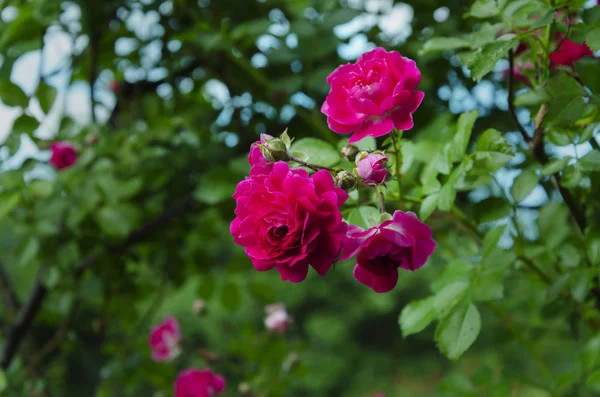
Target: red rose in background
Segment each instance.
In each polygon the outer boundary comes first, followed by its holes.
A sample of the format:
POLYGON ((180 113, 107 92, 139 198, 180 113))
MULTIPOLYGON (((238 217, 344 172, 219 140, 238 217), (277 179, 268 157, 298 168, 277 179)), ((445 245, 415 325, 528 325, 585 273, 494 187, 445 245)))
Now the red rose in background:
MULTIPOLYGON (((560 45, 549 57, 550 61, 555 65, 569 66, 572 67, 575 62, 584 57, 589 56, 594 56, 594 54, 586 43, 578 44, 566 38, 560 45)), ((563 35, 559 35, 557 40, 562 40, 563 35)))
POLYGON ((291 170, 286 162, 275 162, 271 174, 253 175, 238 184, 233 197, 236 201, 235 218, 231 224, 230 231, 235 243, 244 247, 245 251, 255 268, 260 271, 267 271, 275 268, 280 272, 282 279, 297 282, 304 281, 310 265, 321 275, 326 274, 340 253, 347 226, 342 220, 342 216, 339 209, 348 198, 347 193, 334 185, 334 181, 328 171, 322 170, 311 176, 303 169, 291 170))
POLYGON ((327 81, 331 88, 321 110, 326 115, 329 127, 335 132, 341 134, 354 134, 349 138, 349 143, 357 142, 368 136, 375 137, 383 136, 395 128, 399 130, 410 130, 413 126, 412 114, 419 107, 425 94, 416 90, 421 80, 421 74, 414 61, 404 57, 395 51, 386 51, 382 48, 377 48, 364 54, 353 64, 341 65, 328 76, 327 81))
POLYGON ((75 164, 78 158, 75 146, 68 142, 56 142, 51 144, 51 150, 52 154, 49 161, 51 165, 60 170, 71 166, 75 164))
POLYGON ((415 214, 410 212, 395 211, 393 218, 367 230, 351 224, 344 242, 342 261, 357 255, 357 264, 354 270, 354 275, 357 281, 370 287, 377 293, 387 292, 393 289, 397 283, 398 277, 398 267, 413 271, 422 267, 433 252, 436 244, 432 237, 431 228, 419 220, 415 214))
POLYGON ((199 370, 193 369, 189 369, 180 373, 174 384, 175 392, 175 397, 212 397, 220 393, 225 389, 226 383, 223 377, 214 373, 209 369, 199 370))

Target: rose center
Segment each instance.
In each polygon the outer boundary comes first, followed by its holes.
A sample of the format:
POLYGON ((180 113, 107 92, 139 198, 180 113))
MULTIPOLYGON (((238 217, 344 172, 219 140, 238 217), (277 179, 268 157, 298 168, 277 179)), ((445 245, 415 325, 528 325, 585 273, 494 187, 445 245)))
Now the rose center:
POLYGON ((279 240, 280 240, 288 233, 289 229, 286 225, 282 225, 284 226, 279 226, 272 229, 272 235, 274 239, 279 240))
POLYGON ((389 255, 384 255, 382 256, 378 256, 369 260, 369 264, 371 265, 371 271, 377 275, 384 275, 389 274, 390 271, 395 269, 400 266, 402 261, 396 260, 389 255))

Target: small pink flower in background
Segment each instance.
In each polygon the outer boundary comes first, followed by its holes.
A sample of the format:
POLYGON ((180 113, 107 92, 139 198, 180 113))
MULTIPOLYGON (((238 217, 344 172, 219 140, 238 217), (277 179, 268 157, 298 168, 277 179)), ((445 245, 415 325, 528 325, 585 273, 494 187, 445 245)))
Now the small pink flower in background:
POLYGON ((361 283, 368 286, 378 293, 388 292, 396 286, 398 278, 398 267, 413 271, 422 267, 435 249, 436 243, 431 237, 432 233, 430 227, 419 220, 415 214, 410 212, 395 211, 393 218, 367 230, 351 224, 344 244, 342 261, 357 255, 357 264, 354 269, 354 277, 361 283))
POLYGON ((214 373, 209 369, 198 370, 196 369, 187 369, 179 374, 174 384, 175 392, 175 397, 210 397, 215 396, 223 391, 226 385, 225 379, 221 376, 214 373))
POLYGON ((179 343, 181 336, 179 324, 176 318, 169 316, 161 323, 151 329, 149 341, 152 351, 152 359, 157 362, 162 362, 169 361, 176 357, 180 352, 179 343))
POLYGON ((51 157, 49 162, 57 169, 64 169, 69 167, 75 164, 78 158, 76 149, 74 145, 68 142, 54 142, 51 146, 51 157))
POLYGON ((374 396, 375 397, 384 397, 386 396, 382 393, 379 393, 374 396))
POLYGON ((412 114, 419 107, 425 94, 416 90, 421 80, 421 74, 414 61, 404 57, 395 51, 387 51, 382 48, 377 48, 364 54, 353 64, 349 63, 338 67, 328 76, 327 81, 331 88, 321 110, 326 115, 329 127, 335 132, 341 134, 354 134, 349 138, 349 143, 357 142, 368 136, 379 137, 388 133, 395 128, 399 130, 410 130, 413 126, 412 114))
POLYGON ((347 226, 342 220, 340 208, 348 198, 348 194, 334 185, 334 181, 329 171, 321 170, 310 176, 304 169, 291 170, 288 164, 282 161, 273 163, 273 169, 270 174, 252 175, 239 183, 233 196, 236 201, 235 218, 229 227, 235 243, 243 247, 254 267, 260 271, 266 271, 276 268, 282 279, 298 283, 306 278, 310 265, 322 276, 326 274, 340 253, 347 226))
POLYGON ((194 313, 198 315, 204 313, 206 310, 206 303, 204 300, 200 299, 193 301, 192 309, 194 313))
MULTIPOLYGON (((578 44, 568 39, 565 39, 560 46, 560 47, 550 54, 549 59, 555 65, 569 66, 572 67, 575 62, 587 56, 594 56, 594 54, 586 43, 578 44)), ((558 34, 557 40, 560 42, 564 36, 558 34)))
POLYGON ((273 162, 271 162, 265 158, 258 144, 265 144, 267 140, 274 138, 270 135, 264 134, 260 134, 260 140, 251 145, 248 160, 251 167, 250 174, 251 176, 265 174, 270 174, 273 169, 273 162))
MULTIPOLYGON (((531 86, 531 82, 528 76, 522 73, 528 70, 535 70, 535 65, 530 61, 523 62, 522 60, 518 59, 515 62, 513 69, 513 74, 516 80, 521 82, 526 85, 531 86)), ((503 73, 505 79, 508 79, 509 71, 508 67, 503 73)))
POLYGON ((370 153, 362 152, 357 156, 356 161, 358 176, 368 185, 378 185, 384 182, 387 177, 388 171, 384 163, 389 159, 381 152, 370 153))
POLYGON ((120 84, 118 81, 114 80, 112 80, 108 85, 109 90, 113 92, 113 93, 117 93, 118 92, 120 88, 120 84))
POLYGON ((268 315, 265 319, 265 325, 268 330, 277 333, 281 334, 285 332, 289 326, 293 321, 292 317, 288 314, 284 305, 280 303, 276 303, 265 306, 265 313, 268 315))

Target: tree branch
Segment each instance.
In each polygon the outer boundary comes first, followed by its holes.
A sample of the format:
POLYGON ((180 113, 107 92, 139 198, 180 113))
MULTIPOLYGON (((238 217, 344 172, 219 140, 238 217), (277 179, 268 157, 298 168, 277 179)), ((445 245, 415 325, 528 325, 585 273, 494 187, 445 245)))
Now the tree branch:
POLYGON ((13 358, 25 336, 42 304, 47 293, 47 290, 43 282, 43 278, 48 265, 42 264, 40 268, 28 299, 24 306, 20 309, 14 322, 7 334, 6 340, 0 356, 0 365, 4 370, 8 369, 13 358))
POLYGON ((514 54, 512 50, 509 50, 509 65, 508 88, 508 106, 509 112, 515 123, 524 140, 529 145, 531 140, 526 131, 519 121, 516 112, 514 105, 514 82, 515 78, 514 73, 514 54))

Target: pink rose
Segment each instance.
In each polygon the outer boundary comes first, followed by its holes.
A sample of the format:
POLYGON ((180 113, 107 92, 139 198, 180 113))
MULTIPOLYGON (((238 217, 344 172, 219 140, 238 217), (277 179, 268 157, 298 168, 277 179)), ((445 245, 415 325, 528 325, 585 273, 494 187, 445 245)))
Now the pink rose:
POLYGON ((161 323, 151 329, 149 341, 152 351, 152 359, 157 362, 162 362, 171 360, 177 356, 180 352, 179 346, 179 342, 181 338, 179 324, 176 318, 169 316, 161 323))
POLYGON ((179 374, 174 384, 175 392, 175 397, 211 397, 220 393, 225 389, 226 383, 223 377, 214 373, 209 369, 200 370, 192 369, 187 369, 179 374))
POLYGON ((49 162, 57 169, 62 169, 67 168, 75 164, 77 160, 77 154, 76 149, 74 145, 68 142, 55 142, 51 144, 51 150, 52 154, 49 162))
POLYGON ((340 252, 347 226, 342 220, 342 216, 339 209, 348 198, 347 193, 334 185, 333 179, 327 171, 321 170, 311 176, 303 169, 291 170, 286 162, 275 162, 271 173, 267 175, 252 175, 238 184, 233 197, 236 201, 235 218, 231 223, 230 230, 236 244, 243 246, 254 267, 260 271, 266 271, 276 268, 280 273, 283 280, 298 282, 305 280, 310 264, 321 276, 325 275, 340 252))
POLYGON ((364 152, 357 157, 356 165, 359 177, 368 185, 379 185, 385 181, 388 173, 388 170, 383 163, 389 159, 380 152, 377 152, 368 154, 364 152))
POLYGON ((395 211, 393 218, 367 230, 351 224, 344 242, 342 261, 357 255, 357 264, 354 269, 354 277, 361 283, 370 287, 377 293, 387 292, 393 289, 397 283, 399 267, 413 271, 423 266, 435 249, 436 243, 431 237, 432 233, 430 227, 420 221, 414 213, 410 212, 395 211))
MULTIPOLYGON (((555 65, 569 66, 572 67, 575 62, 584 57, 589 56, 594 56, 594 54, 586 43, 578 44, 568 39, 565 39, 560 46, 560 47, 550 54, 549 59, 555 65)), ((562 40, 562 33, 557 37, 558 41, 562 40)))
POLYGON ((277 333, 282 334, 286 331, 288 327, 293 321, 292 317, 288 314, 284 305, 279 303, 271 304, 265 307, 265 313, 268 315, 265 319, 265 325, 268 330, 277 333))
POLYGON ((251 176, 265 174, 269 174, 273 169, 273 162, 271 162, 264 157, 260 148, 258 144, 265 144, 267 140, 274 138, 270 135, 264 134, 260 134, 260 140, 252 144, 250 150, 248 160, 251 167, 250 174, 251 176))
POLYGON ((357 142, 368 136, 375 137, 383 136, 395 128, 399 130, 410 130, 413 126, 412 114, 422 102, 424 95, 423 91, 415 91, 421 80, 421 74, 414 61, 401 56, 397 51, 386 52, 383 48, 377 48, 364 54, 353 64, 341 65, 328 76, 327 81, 332 87, 321 109, 326 116, 329 127, 336 133, 345 134, 353 133, 348 143, 357 142))

